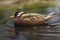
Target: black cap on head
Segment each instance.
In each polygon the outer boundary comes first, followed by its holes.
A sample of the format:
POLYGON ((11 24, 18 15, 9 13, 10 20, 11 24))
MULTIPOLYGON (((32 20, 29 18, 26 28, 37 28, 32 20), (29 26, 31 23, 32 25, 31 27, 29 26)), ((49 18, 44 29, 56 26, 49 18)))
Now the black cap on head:
POLYGON ((15 18, 16 18, 22 14, 23 13, 25 13, 23 11, 19 10, 15 13, 15 18))

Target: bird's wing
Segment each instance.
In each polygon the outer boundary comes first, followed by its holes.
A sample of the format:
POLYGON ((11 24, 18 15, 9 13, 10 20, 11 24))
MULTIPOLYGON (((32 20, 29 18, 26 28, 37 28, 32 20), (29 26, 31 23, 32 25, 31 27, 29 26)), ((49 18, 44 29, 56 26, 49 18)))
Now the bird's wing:
POLYGON ((40 19, 44 19, 45 16, 41 14, 24 14, 23 16, 23 20, 26 21, 33 21, 33 23, 36 19, 38 21, 40 19))

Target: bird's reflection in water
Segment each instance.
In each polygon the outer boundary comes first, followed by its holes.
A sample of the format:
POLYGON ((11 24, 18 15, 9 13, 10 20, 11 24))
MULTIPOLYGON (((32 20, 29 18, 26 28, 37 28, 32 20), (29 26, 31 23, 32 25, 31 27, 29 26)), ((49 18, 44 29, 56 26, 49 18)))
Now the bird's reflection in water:
MULTIPOLYGON (((19 37, 18 35, 17 40, 59 40, 60 37, 57 35, 59 35, 59 31, 58 33, 56 32, 55 31, 53 26, 50 26, 45 25, 41 26, 36 26, 25 28, 24 26, 23 30, 20 30, 19 33, 19 37)), ((21 29, 22 29, 22 28, 21 27, 21 29)))

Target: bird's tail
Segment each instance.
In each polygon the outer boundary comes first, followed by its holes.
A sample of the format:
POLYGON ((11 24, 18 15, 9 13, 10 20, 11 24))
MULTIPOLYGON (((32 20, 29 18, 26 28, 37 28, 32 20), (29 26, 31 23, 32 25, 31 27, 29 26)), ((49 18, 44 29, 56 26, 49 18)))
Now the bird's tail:
POLYGON ((48 20, 55 16, 55 12, 51 12, 47 17, 44 18, 47 20, 48 20))
POLYGON ((51 12, 48 16, 54 16, 55 14, 55 12, 51 12))

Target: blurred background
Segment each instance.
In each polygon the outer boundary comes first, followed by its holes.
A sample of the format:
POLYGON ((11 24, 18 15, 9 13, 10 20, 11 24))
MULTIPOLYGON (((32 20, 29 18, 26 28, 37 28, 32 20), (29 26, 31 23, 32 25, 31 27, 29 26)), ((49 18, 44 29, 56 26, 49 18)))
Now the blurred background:
MULTIPOLYGON (((50 13, 51 12, 55 12, 56 13, 56 17, 52 18, 54 19, 49 20, 49 22, 60 22, 60 7, 59 3, 60 5, 60 0, 0 0, 0 36, 8 35, 12 34, 14 34, 13 30, 14 31, 13 27, 14 29, 14 19, 10 19, 9 16, 14 15, 17 10, 23 10, 24 12, 37 13, 41 14, 45 14, 45 15, 50 13), (11 33, 11 32, 12 32, 13 33, 11 33), (10 34, 9 34, 9 33, 10 33, 10 34)), ((1 38, 3 40, 4 40, 2 36, 1 38)), ((6 40, 8 40, 7 38, 6 40)))

